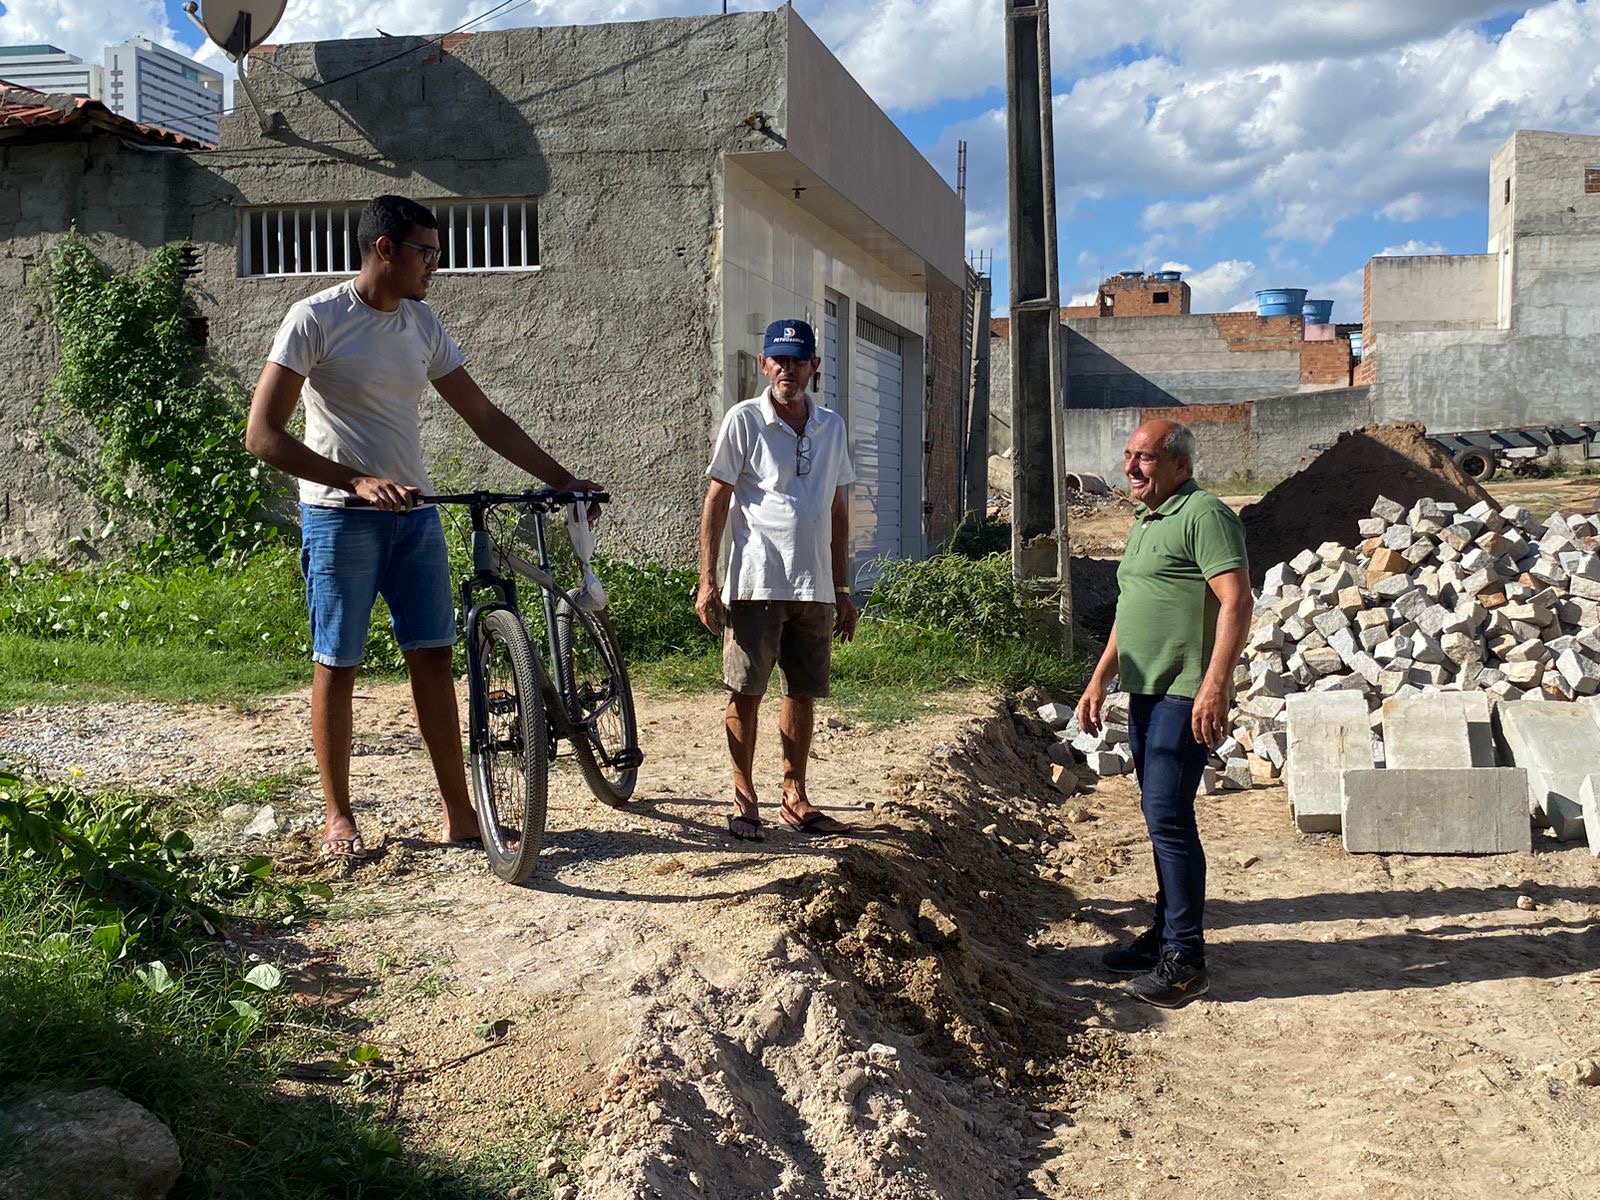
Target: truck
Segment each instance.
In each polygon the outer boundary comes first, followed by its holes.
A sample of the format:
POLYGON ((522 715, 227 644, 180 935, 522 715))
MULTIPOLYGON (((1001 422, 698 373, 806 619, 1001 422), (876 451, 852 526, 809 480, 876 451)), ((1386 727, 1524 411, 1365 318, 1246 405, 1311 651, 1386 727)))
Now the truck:
POLYGON ((1480 483, 1490 481, 1501 470, 1515 472, 1526 469, 1558 446, 1581 446, 1586 459, 1600 458, 1600 424, 1579 423, 1565 426, 1540 426, 1471 430, 1448 433, 1429 432, 1429 440, 1442 449, 1467 476, 1480 483))

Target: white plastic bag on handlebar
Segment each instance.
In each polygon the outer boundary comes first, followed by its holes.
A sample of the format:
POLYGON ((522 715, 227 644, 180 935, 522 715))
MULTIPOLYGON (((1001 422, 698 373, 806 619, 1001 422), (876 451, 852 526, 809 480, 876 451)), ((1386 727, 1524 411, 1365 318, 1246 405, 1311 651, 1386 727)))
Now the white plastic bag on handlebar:
POLYGON ((605 608, 607 603, 604 587, 591 568, 591 560, 597 541, 596 533, 589 523, 586 504, 570 504, 565 509, 566 525, 572 545, 582 567, 582 586, 575 599, 577 606, 584 611, 595 612, 605 608))

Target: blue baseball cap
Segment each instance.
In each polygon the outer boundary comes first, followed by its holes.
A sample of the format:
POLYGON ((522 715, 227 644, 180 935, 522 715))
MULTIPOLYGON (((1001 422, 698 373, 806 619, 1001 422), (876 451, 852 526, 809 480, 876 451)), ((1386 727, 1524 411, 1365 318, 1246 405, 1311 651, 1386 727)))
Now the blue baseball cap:
POLYGON ((766 357, 792 357, 810 359, 816 357, 816 338, 812 327, 806 322, 795 319, 784 319, 773 322, 767 327, 762 354, 766 357))

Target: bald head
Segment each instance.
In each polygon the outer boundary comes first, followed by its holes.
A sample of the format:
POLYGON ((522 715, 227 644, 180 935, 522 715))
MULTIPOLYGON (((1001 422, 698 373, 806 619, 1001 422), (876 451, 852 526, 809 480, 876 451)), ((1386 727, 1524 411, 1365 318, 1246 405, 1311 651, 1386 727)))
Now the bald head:
POLYGON ((1130 493, 1135 500, 1152 510, 1158 508, 1192 477, 1193 435, 1186 426, 1167 418, 1144 422, 1130 436, 1124 455, 1124 472, 1129 484, 1130 493))

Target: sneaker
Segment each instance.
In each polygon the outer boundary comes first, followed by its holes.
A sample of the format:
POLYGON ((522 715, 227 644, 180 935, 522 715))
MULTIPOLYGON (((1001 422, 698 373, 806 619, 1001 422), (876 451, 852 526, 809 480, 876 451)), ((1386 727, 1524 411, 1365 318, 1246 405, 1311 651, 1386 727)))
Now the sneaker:
POLYGON ((1207 992, 1209 987, 1209 976, 1203 960, 1198 963, 1183 960, 1173 947, 1163 947, 1161 955, 1153 970, 1129 981, 1125 986, 1130 993, 1140 1000, 1164 1008, 1176 1008, 1207 992))
POLYGON ((1128 945, 1113 947, 1104 953, 1101 960, 1104 966, 1114 973, 1126 975, 1139 975, 1150 971, 1156 967, 1160 959, 1161 940, 1159 929, 1150 929, 1141 934, 1128 945))

